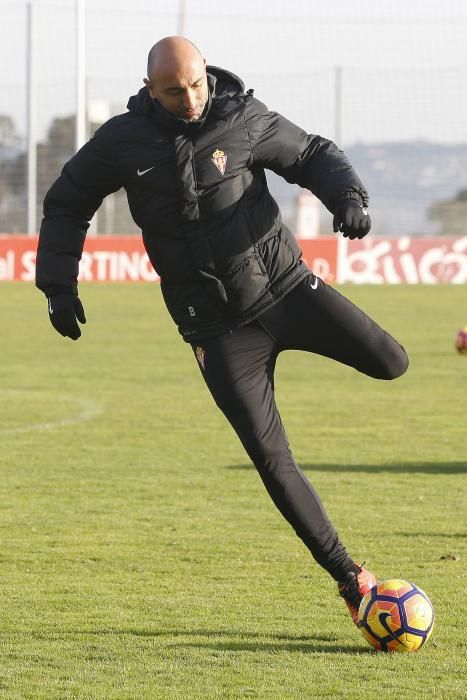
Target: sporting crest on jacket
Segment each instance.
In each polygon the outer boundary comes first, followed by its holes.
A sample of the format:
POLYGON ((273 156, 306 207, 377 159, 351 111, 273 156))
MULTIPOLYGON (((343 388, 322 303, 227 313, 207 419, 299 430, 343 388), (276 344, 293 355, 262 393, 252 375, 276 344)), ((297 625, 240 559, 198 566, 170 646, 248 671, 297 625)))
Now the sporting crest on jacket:
POLYGON ((195 350, 195 354, 199 364, 204 371, 205 368, 205 352, 204 348, 200 346, 196 346, 195 350))
POLYGON ((222 175, 224 175, 227 161, 227 157, 223 151, 217 148, 216 151, 212 155, 211 159, 214 164, 222 175))

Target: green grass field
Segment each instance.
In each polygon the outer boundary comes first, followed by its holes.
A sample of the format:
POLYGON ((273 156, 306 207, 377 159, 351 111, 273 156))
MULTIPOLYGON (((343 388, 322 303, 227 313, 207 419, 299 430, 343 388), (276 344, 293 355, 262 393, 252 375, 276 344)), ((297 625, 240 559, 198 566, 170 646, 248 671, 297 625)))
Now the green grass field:
POLYGON ((402 341, 411 356, 410 372, 394 383, 377 382, 322 358, 302 353, 284 353, 279 360, 276 378, 278 401, 294 453, 318 491, 351 554, 382 578, 401 577, 414 581, 430 595, 437 613, 436 628, 428 645, 416 654, 380 654, 373 652, 352 623, 330 577, 318 567, 274 507, 232 431, 211 400, 188 346, 180 338, 162 304, 157 285, 82 285, 81 294, 89 321, 79 342, 62 339, 49 325, 44 298, 28 284, 0 285, 1 356, 0 491, 0 697, 57 699, 222 698, 467 698, 466 622, 467 454, 467 358, 456 355, 453 345, 455 331, 467 323, 466 287, 348 287, 343 291, 402 341))

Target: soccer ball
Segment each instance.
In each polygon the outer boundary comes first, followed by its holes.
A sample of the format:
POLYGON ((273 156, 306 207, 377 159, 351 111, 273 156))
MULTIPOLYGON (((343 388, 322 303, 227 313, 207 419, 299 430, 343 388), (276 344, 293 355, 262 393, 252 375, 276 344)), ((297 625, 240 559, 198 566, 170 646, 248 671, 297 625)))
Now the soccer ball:
POLYGON ((467 354, 467 326, 462 329, 458 331, 455 341, 455 346, 457 350, 460 354, 467 354))
POLYGON ((363 635, 377 650, 384 651, 410 652, 420 649, 430 637, 433 629, 434 619, 434 611, 431 603, 427 595, 413 583, 397 579, 392 579, 378 582, 364 597, 360 603, 358 617, 358 625, 363 635))

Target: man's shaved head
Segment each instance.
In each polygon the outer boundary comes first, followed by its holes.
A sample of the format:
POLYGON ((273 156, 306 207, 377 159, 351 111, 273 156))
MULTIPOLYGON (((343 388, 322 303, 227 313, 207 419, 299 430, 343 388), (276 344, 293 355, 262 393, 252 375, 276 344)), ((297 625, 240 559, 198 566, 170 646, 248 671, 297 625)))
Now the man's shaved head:
POLYGON ((152 97, 158 100, 164 108, 176 115, 189 121, 197 120, 201 115, 208 97, 208 91, 206 71, 206 63, 197 47, 186 38, 178 36, 170 36, 162 39, 151 48, 148 56, 147 77, 144 81, 152 97))
POLYGON ((162 39, 152 46, 148 54, 147 73, 149 80, 153 72, 164 67, 164 64, 170 61, 175 62, 197 59, 203 63, 203 58, 198 48, 190 41, 184 37, 178 36, 170 36, 162 39))

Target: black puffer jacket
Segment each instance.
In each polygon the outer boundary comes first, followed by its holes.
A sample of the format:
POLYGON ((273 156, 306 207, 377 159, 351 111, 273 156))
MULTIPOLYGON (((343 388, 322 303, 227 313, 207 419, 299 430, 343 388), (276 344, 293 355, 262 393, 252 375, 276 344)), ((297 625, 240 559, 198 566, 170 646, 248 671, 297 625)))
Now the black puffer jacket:
POLYGON ((124 186, 132 215, 141 230, 148 256, 160 276, 165 302, 183 337, 190 342, 223 332, 250 321, 285 295, 307 272, 295 239, 282 223, 278 207, 268 190, 263 169, 269 168, 289 181, 310 189, 333 213, 338 200, 350 197, 367 206, 367 192, 343 153, 330 141, 307 133, 247 93, 241 80, 225 70, 208 66, 209 100, 202 118, 191 124, 168 113, 144 88, 128 102, 129 112, 110 119, 68 163, 46 196, 38 249, 36 283, 47 295, 64 288, 77 289, 78 267, 88 223, 106 195, 124 186))

